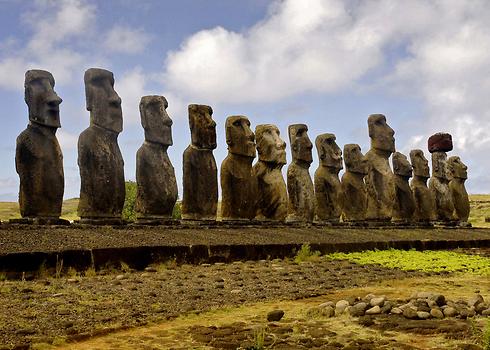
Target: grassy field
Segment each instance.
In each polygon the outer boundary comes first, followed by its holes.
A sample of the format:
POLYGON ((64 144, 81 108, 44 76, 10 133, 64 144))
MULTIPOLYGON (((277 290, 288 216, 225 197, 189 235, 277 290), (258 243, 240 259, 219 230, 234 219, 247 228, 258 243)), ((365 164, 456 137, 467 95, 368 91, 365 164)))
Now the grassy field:
MULTIPOLYGON (((15 218, 20 218, 19 206, 17 202, 0 202, 0 220, 7 220, 15 218)), ((77 212, 78 202, 78 198, 74 198, 63 201, 62 209, 62 219, 73 220, 78 219, 77 212)))
MULTIPOLYGON (((490 194, 475 194, 470 196, 470 201, 471 209, 469 221, 471 222, 474 227, 490 227, 490 223, 485 223, 485 217, 490 217, 490 194)), ((0 202, 0 220, 7 220, 20 217, 18 206, 17 202, 0 202)), ((73 220, 78 219, 77 213, 78 199, 74 198, 63 201, 62 218, 69 220, 73 220)), ((220 212, 220 202, 218 205, 218 217, 220 212)), ((219 216, 217 220, 221 220, 219 216)))

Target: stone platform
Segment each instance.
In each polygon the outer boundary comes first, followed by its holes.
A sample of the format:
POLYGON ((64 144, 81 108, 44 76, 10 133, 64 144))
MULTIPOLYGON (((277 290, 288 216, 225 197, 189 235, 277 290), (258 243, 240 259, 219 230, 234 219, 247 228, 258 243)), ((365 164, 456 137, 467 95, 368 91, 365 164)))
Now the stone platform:
POLYGON ((293 257, 304 243, 310 243, 311 249, 326 253, 342 251, 347 252, 377 249, 447 249, 479 247, 490 247, 490 229, 466 228, 398 228, 389 226, 377 228, 351 227, 323 227, 317 226, 301 227, 286 225, 245 226, 241 225, 188 225, 184 223, 179 225, 157 226, 129 225, 100 227, 85 225, 57 226, 18 225, 5 224, 0 226, 0 271, 22 272, 27 271, 37 271, 42 264, 46 268, 53 268, 62 261, 64 267, 70 266, 80 270, 91 267, 100 268, 112 265, 119 266, 121 260, 134 268, 141 269, 152 263, 174 259, 180 263, 227 262, 238 260, 254 260, 293 257))

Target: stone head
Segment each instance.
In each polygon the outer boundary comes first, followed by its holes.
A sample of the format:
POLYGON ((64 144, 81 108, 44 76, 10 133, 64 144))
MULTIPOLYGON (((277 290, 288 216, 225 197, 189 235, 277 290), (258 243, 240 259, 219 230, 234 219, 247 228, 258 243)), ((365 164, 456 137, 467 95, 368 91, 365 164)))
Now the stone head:
POLYGON ((161 144, 165 146, 170 146, 173 144, 171 127, 173 123, 166 111, 168 103, 165 97, 153 95, 151 96, 142 96, 139 107, 141 118, 141 122, 145 132, 145 140, 147 141, 161 144))
POLYGON ((278 128, 274 125, 270 124, 263 124, 261 125, 257 125, 255 130, 257 145, 257 150, 260 161, 271 163, 286 165, 286 144, 280 137, 280 132, 278 128))
POLYGON ((415 149, 410 152, 410 158, 413 170, 414 177, 415 176, 421 177, 426 179, 430 177, 430 171, 428 161, 425 157, 423 151, 419 149, 415 149))
POLYGON ((244 156, 252 158, 255 158, 256 154, 255 134, 252 131, 250 127, 250 122, 248 118, 244 116, 236 115, 238 116, 229 116, 226 120, 225 124, 226 140, 228 147, 230 153, 244 156))
POLYGON ((371 114, 368 119, 368 126, 369 136, 371 139, 371 148, 386 152, 392 153, 395 151, 395 147, 394 130, 387 124, 385 115, 379 114, 371 114))
POLYGON ((368 162, 364 155, 362 154, 360 146, 357 144, 346 144, 344 147, 344 158, 346 170, 352 173, 357 173, 367 175, 368 171, 368 162))
POLYGON ((447 156, 445 152, 433 152, 431 156, 432 156, 432 176, 437 178, 444 179, 448 180, 447 163, 447 156))
POLYGON ((62 100, 54 91, 55 81, 51 73, 43 70, 28 70, 25 75, 25 101, 28 106, 29 114, 29 120, 35 123, 54 128, 60 128, 59 106, 62 100))
POLYGON ((395 175, 398 175, 404 177, 412 177, 412 166, 405 155, 399 152, 395 152, 392 156, 393 171, 395 175))
POLYGON ((86 71, 84 76, 86 99, 86 109, 90 111, 91 123, 108 130, 118 133, 122 132, 123 126, 121 103, 121 99, 114 89, 114 78, 113 73, 107 70, 96 68, 91 68, 86 71))
POLYGON ((460 157, 456 156, 452 156, 448 158, 447 163, 449 174, 452 178, 467 179, 467 166, 461 161, 460 157))
POLYGON ((206 105, 191 104, 188 106, 189 122, 191 133, 191 137, 192 145, 201 149, 214 149, 217 147, 216 134, 216 124, 212 117, 213 111, 211 107, 206 105))
POLYGON ((317 149, 320 165, 326 167, 333 168, 339 170, 343 168, 342 151, 336 143, 336 138, 334 134, 326 133, 320 135, 316 137, 315 144, 317 149))
POLYGON ((313 146, 309 138, 307 133, 308 129, 307 125, 303 124, 293 124, 288 127, 289 138, 291 147, 292 155, 293 160, 301 161, 308 164, 311 164, 313 160, 312 157, 312 150, 313 146))

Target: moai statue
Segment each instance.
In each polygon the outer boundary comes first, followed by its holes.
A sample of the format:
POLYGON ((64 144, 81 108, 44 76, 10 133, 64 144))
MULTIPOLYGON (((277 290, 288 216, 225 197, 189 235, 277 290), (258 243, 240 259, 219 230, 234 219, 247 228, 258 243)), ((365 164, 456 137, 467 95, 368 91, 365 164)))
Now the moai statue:
POLYGON ((274 221, 285 221, 287 214, 288 198, 286 184, 283 178, 281 170, 286 163, 286 154, 285 150, 286 146, 285 142, 281 139, 279 130, 275 125, 267 124, 257 125, 255 130, 258 156, 258 161, 253 167, 253 173, 257 183, 257 203, 255 219, 263 221, 271 220, 274 221))
POLYGON ((313 183, 309 172, 309 168, 312 162, 312 150, 313 146, 307 134, 308 129, 305 124, 295 124, 289 126, 288 130, 293 162, 289 166, 287 172, 287 185, 289 201, 288 202, 288 215, 286 220, 289 222, 313 222, 315 211, 315 195, 313 183))
POLYGON ((339 178, 339 171, 343 168, 342 161, 342 151, 336 143, 336 138, 334 134, 326 133, 318 136, 315 141, 319 159, 319 166, 314 175, 316 206, 315 220, 320 223, 335 223, 339 222, 342 210, 342 193, 341 184, 339 178))
POLYGON ((184 152, 183 157, 183 190, 182 213, 182 219, 186 220, 207 221, 212 221, 216 220, 217 211, 218 193, 217 168, 213 152, 217 145, 216 140, 216 124, 212 117, 213 112, 211 106, 192 104, 188 106, 189 116, 189 122, 191 133, 191 143, 184 152))
POLYGON ((465 186, 465 182, 467 179, 467 166, 462 162, 460 158, 456 156, 451 156, 447 161, 450 179, 449 183, 449 187, 454 205, 454 215, 455 219, 462 223, 467 223, 470 211, 470 207, 469 198, 465 186))
POLYGON ((414 221, 420 223, 429 223, 435 219, 435 204, 433 195, 427 186, 427 181, 430 177, 428 161, 425 157, 423 151, 419 149, 410 151, 410 157, 413 170, 413 178, 410 184, 414 199, 415 207, 413 218, 414 221))
POLYGON ((122 222, 121 217, 125 196, 124 163, 117 141, 118 136, 123 127, 121 100, 114 88, 114 77, 112 72, 103 69, 91 68, 86 71, 84 77, 87 109, 90 113, 90 126, 80 134, 78 142, 78 164, 80 172, 81 182, 80 199, 78 209, 81 223, 96 224, 118 224, 122 222))
POLYGON ((409 180, 412 176, 412 167, 406 156, 399 152, 395 152, 392 156, 393 170, 394 174, 395 198, 393 208, 393 221, 401 223, 407 223, 412 220, 415 209, 414 197, 411 189, 409 185, 409 180))
POLYGON ((453 148, 451 135, 446 133, 438 133, 431 136, 428 140, 428 147, 429 151, 432 155, 432 176, 429 181, 429 188, 433 195, 435 202, 435 213, 436 221, 447 223, 453 220, 454 205, 449 187, 449 181, 447 169, 447 157, 446 152, 451 151, 453 148))
POLYGON ((67 223, 59 219, 61 213, 64 189, 63 156, 55 133, 60 126, 59 106, 62 101, 53 89, 56 84, 51 73, 41 70, 28 70, 25 75, 25 101, 28 107, 29 115, 29 123, 26 129, 18 136, 17 141, 15 162, 17 172, 20 178, 19 205, 21 215, 26 223, 32 221, 49 224, 53 223, 67 223))
POLYGON ((388 160, 390 156, 395 150, 394 130, 386 123, 386 117, 381 114, 374 114, 369 116, 368 121, 369 136, 371 139, 371 148, 366 154, 366 158, 368 162, 368 173, 365 180, 368 196, 368 204, 367 208, 366 219, 379 222, 391 221, 392 215, 392 210, 395 197, 393 173, 388 160))
POLYGON ((223 220, 231 221, 250 220, 254 218, 255 214, 255 204, 256 198, 255 183, 252 171, 252 162, 256 155, 255 135, 250 128, 250 122, 248 118, 244 116, 231 116, 226 119, 225 129, 228 148, 228 154, 222 163, 221 167, 220 178, 222 192, 221 215, 223 220))
POLYGON ((138 223, 157 223, 171 219, 174 206, 177 200, 178 192, 174 169, 168 156, 167 149, 173 144, 171 127, 172 121, 166 111, 168 103, 164 96, 143 96, 139 104, 142 125, 145 133, 145 140, 136 155, 136 170, 137 192, 135 207, 138 223))
POLYGON ((367 207, 367 190, 364 182, 364 178, 367 174, 368 170, 367 160, 362 153, 359 145, 355 144, 346 144, 344 147, 344 159, 346 170, 341 179, 342 203, 342 219, 346 222, 361 222, 365 220, 367 207))

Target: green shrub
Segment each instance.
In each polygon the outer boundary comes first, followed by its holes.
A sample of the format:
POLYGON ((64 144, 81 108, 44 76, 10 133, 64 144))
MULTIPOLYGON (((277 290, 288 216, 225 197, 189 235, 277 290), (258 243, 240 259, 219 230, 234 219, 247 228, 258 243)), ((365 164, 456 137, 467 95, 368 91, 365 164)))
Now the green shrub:
POLYGON ((122 219, 128 221, 134 222, 136 220, 135 205, 137 186, 136 182, 132 181, 125 181, 125 201, 122 214, 122 219))
POLYGON ((176 220, 180 220, 181 218, 181 202, 179 201, 177 201, 173 209, 172 215, 172 219, 176 220))
POLYGON ((319 251, 312 251, 309 244, 307 243, 306 243, 301 246, 301 248, 297 253, 294 259, 295 262, 298 263, 308 261, 313 261, 318 260, 321 254, 319 251))

